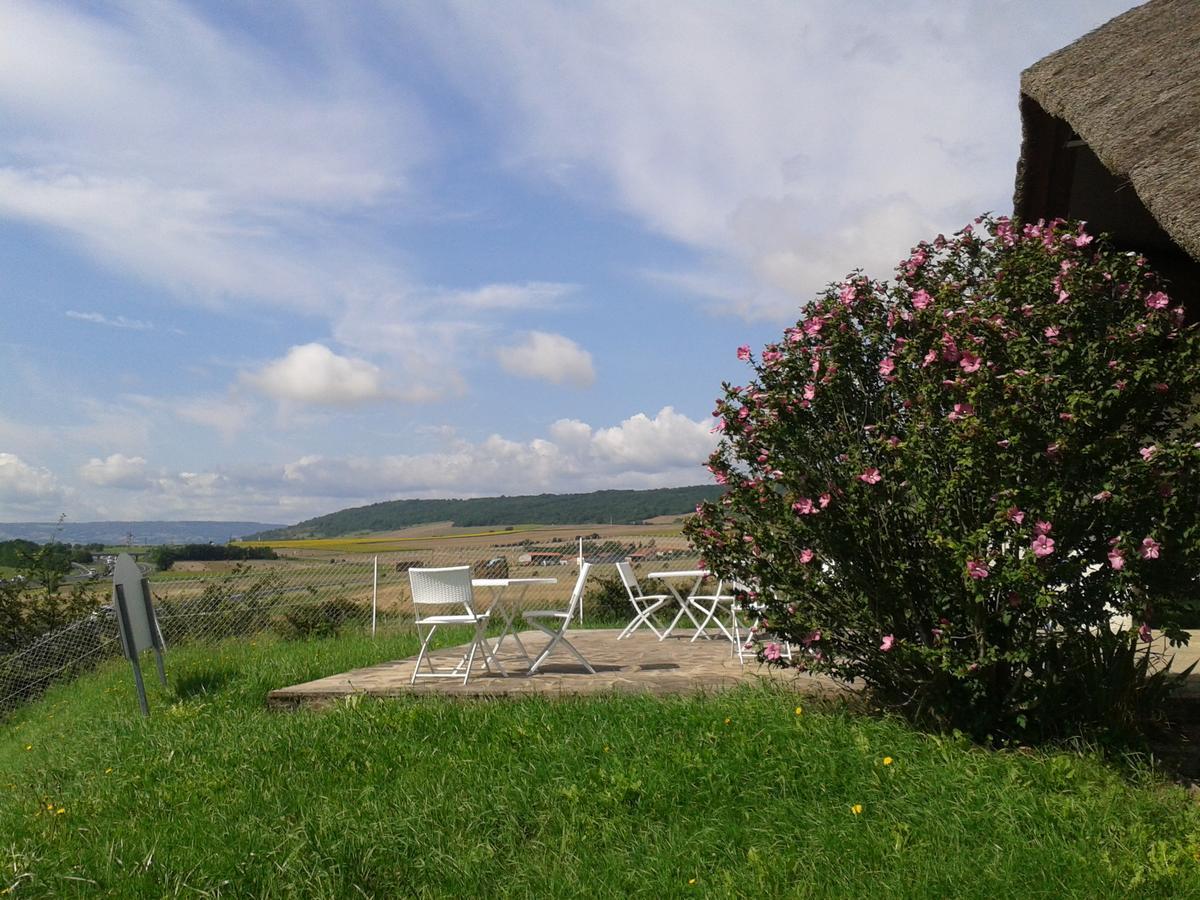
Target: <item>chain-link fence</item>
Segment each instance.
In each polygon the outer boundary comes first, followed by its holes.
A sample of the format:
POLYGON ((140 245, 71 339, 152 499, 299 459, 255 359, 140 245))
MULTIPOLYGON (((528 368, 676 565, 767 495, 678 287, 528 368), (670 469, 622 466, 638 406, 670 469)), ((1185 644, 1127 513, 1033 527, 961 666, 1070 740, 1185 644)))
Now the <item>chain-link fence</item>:
MULTIPOLYGON (((166 572, 145 567, 166 648, 188 643, 209 643, 271 632, 286 640, 326 637, 348 629, 373 632, 411 628, 413 616, 408 574, 409 568, 470 565, 476 579, 555 578, 557 583, 526 584, 514 599, 520 608, 554 608, 566 605, 580 554, 594 565, 581 613, 586 623, 614 623, 630 615, 628 601, 611 564, 629 559, 642 574, 655 569, 692 569, 699 563, 696 551, 680 535, 603 536, 592 534, 544 539, 521 537, 520 532, 403 542, 403 549, 395 549, 397 541, 314 540, 276 549, 278 559, 237 562, 177 562, 166 572)), ((43 693, 50 685, 76 676, 123 653, 107 580, 96 581, 97 608, 88 616, 42 636, 15 651, 0 656, 0 716, 43 693)))

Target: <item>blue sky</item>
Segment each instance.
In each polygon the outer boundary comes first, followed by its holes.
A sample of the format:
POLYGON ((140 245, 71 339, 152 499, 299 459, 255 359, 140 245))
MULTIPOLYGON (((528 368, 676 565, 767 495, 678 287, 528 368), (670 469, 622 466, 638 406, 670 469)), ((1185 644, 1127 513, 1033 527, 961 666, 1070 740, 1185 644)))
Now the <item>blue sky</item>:
POLYGON ((1020 69, 1133 5, 1126 1, 1009 2, 501 3, 48 4, 11 0, 0 6, 0 310, 0 520, 140 518, 252 519, 282 523, 380 499, 574 491, 699 483, 713 438, 709 413, 722 381, 744 378, 735 347, 772 340, 820 287, 858 266, 883 278, 909 246, 987 210, 1008 212, 1020 137, 1017 102, 1020 69))

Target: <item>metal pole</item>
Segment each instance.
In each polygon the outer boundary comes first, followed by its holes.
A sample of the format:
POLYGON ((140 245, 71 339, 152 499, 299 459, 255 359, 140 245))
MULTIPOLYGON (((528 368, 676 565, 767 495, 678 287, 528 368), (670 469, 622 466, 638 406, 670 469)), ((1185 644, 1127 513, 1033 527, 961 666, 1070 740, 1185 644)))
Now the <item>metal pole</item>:
MULTIPOLYGON (((583 543, 583 539, 581 535, 579 538, 578 563, 581 569, 584 562, 583 543)), ((580 600, 578 614, 578 621, 581 626, 583 622, 583 609, 584 605, 583 598, 581 595, 580 600)))
POLYGON ((377 607, 378 581, 378 555, 374 557, 373 583, 372 600, 371 631, 373 638, 376 633, 377 607))

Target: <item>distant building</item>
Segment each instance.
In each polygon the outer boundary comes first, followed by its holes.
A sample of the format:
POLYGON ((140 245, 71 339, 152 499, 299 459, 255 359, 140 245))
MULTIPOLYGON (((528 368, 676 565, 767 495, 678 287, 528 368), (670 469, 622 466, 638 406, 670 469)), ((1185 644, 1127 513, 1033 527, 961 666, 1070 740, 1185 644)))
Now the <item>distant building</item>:
POLYGON ((1090 231, 1110 233, 1116 248, 1145 254, 1152 268, 1171 281, 1168 291, 1184 303, 1192 319, 1200 317, 1200 2, 1196 0, 1149 0, 1034 64, 1022 74, 1020 104, 1024 134, 1014 196, 1015 217, 1027 222, 1058 217, 1086 220, 1090 231))
POLYGON ((560 553, 546 552, 532 552, 523 554, 518 557, 518 563, 525 565, 546 566, 564 564, 564 555, 560 553))

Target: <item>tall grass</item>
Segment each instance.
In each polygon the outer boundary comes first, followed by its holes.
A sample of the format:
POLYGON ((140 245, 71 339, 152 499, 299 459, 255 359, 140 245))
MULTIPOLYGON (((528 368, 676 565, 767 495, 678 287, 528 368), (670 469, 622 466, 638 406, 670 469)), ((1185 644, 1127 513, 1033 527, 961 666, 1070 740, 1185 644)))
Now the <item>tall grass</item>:
POLYGON ((684 699, 618 698, 465 702, 432 698, 344 702, 325 712, 275 713, 263 707, 269 689, 414 652, 412 637, 349 637, 291 644, 271 640, 182 649, 169 655, 171 691, 152 690, 152 719, 138 718, 127 668, 117 665, 52 692, 0 729, 0 886, 18 896, 605 896, 782 896, 995 897, 1200 896, 1200 815, 1183 790, 1160 783, 1147 769, 1113 769, 1089 754, 988 752, 952 739, 919 735, 896 721, 857 717, 839 708, 798 708, 795 696, 769 689, 684 699))

